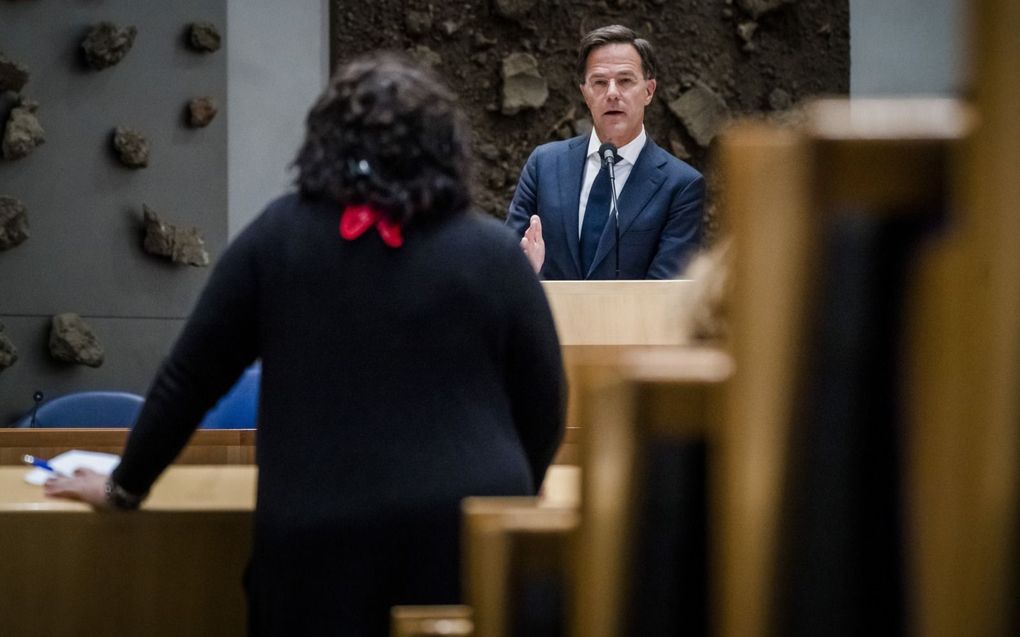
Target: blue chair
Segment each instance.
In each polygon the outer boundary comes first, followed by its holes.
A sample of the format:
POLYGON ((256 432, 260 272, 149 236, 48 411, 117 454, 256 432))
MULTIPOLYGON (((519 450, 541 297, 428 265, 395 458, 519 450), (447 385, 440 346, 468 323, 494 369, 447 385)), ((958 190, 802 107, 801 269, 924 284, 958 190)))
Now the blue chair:
POLYGON ((22 417, 15 426, 20 428, 35 427, 41 428, 132 427, 144 403, 143 397, 131 393, 115 391, 85 391, 65 395, 41 404, 36 412, 34 424, 31 412, 22 417))
POLYGON ((239 429, 256 428, 261 375, 261 363, 257 361, 244 371, 237 382, 214 407, 207 412, 199 427, 209 429, 239 429))

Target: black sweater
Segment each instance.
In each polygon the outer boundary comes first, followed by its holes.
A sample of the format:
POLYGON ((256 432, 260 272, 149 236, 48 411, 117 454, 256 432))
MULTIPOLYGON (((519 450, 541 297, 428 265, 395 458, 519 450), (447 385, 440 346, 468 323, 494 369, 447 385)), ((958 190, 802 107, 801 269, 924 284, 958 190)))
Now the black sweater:
POLYGON ((319 630, 331 634, 385 634, 388 606, 395 603, 453 603, 457 597, 459 501, 467 495, 532 495, 540 484, 562 436, 565 392, 558 340, 546 299, 515 238, 495 220, 469 215, 404 227, 404 247, 386 248, 374 228, 352 242, 338 237, 338 205, 289 195, 274 202, 232 243, 220 259, 177 343, 156 377, 113 477, 129 492, 144 493, 185 444, 205 412, 256 357, 263 359, 256 457, 259 469, 252 563, 247 580, 252 633, 298 634, 293 630, 319 630))
POLYGON ((405 228, 406 245, 396 250, 386 247, 373 229, 352 242, 338 236, 339 207, 333 203, 307 200, 295 194, 279 198, 236 239, 222 256, 170 356, 155 379, 114 478, 130 492, 144 492, 181 449, 203 415, 257 356, 263 365, 257 447, 259 472, 258 507, 261 513, 320 517, 371 515, 377 509, 472 493, 533 492, 539 485, 562 436, 564 391, 559 347, 548 304, 515 239, 498 222, 471 215, 405 228))

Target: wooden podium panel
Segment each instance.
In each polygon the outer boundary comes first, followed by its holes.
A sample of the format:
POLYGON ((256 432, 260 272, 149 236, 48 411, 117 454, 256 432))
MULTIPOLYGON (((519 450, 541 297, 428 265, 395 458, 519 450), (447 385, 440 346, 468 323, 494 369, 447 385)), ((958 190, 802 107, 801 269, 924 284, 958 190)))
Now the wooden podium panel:
POLYGON ((0 633, 19 636, 130 635, 236 635, 244 633, 245 607, 241 580, 250 550, 251 512, 254 508, 256 471, 254 467, 171 467, 156 484, 142 511, 135 513, 95 513, 81 503, 44 498, 41 487, 24 483, 25 467, 0 467, 0 543, 5 557, 0 562, 0 633))
POLYGON ((546 281, 542 283, 554 317, 561 346, 568 386, 567 431, 555 462, 562 464, 577 464, 581 461, 578 449, 580 421, 578 388, 585 382, 580 376, 583 368, 612 366, 632 350, 646 351, 661 347, 676 349, 688 342, 681 313, 691 290, 691 280, 635 281, 546 281))
MULTIPOLYGON (((42 428, 38 429, 0 429, 0 465, 22 465, 22 455, 29 454, 43 458, 50 458, 60 453, 74 449, 120 454, 123 449, 129 430, 124 428, 108 429, 83 429, 42 428)), ((175 464, 208 464, 247 465, 254 464, 255 429, 211 430, 200 429, 195 432, 179 457, 175 460, 175 464)))
POLYGON ((681 309, 689 293, 691 282, 687 280, 650 280, 646 281, 543 281, 543 285, 553 313, 561 345, 565 348, 575 346, 677 345, 686 341, 680 314, 681 309))

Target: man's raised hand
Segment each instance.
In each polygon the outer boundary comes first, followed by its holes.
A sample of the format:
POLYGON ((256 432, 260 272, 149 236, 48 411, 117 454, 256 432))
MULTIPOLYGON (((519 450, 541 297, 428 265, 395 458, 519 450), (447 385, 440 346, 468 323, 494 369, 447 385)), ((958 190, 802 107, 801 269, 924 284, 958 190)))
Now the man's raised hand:
POLYGON ((541 221, 538 215, 532 215, 530 218, 530 223, 520 243, 522 249, 530 262, 535 273, 539 273, 544 262, 545 254, 545 247, 542 235, 541 221))

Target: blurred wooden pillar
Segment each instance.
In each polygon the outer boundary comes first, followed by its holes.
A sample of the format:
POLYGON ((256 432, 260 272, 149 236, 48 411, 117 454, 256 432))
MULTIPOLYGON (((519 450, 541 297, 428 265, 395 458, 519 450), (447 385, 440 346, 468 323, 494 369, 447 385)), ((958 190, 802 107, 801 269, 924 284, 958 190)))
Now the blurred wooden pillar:
POLYGON ((916 623, 919 634, 936 636, 1016 634, 1017 530, 1020 398, 1020 148, 1020 4, 1014 0, 976 0, 970 4, 971 54, 970 92, 979 122, 954 167, 956 192, 954 218, 942 246, 928 254, 917 302, 914 420, 924 433, 916 450, 915 478, 918 496, 915 518, 918 528, 916 623))
POLYGON ((463 502, 463 585, 465 600, 473 610, 474 634, 478 637, 509 637, 526 634, 564 634, 570 615, 570 591, 573 585, 572 548, 580 516, 574 507, 543 506, 538 499, 525 497, 468 497, 463 502))
POLYGON ((791 420, 797 372, 801 364, 809 285, 808 268, 818 235, 810 204, 810 148, 803 134, 763 124, 747 124, 728 133, 721 149, 721 166, 727 186, 724 199, 725 219, 733 236, 735 253, 731 310, 731 331, 735 372, 729 387, 726 414, 717 436, 718 449, 710 466, 714 511, 712 573, 713 623, 723 637, 752 637, 764 635, 771 601, 767 595, 774 577, 772 558, 776 551, 782 477, 788 424, 791 420))
MULTIPOLYGON (((965 108, 953 100, 836 100, 818 102, 805 112, 805 122, 789 128, 752 122, 727 133, 722 149, 722 166, 728 188, 723 206, 734 235, 736 259, 733 295, 733 352, 737 370, 732 383, 714 482, 716 486, 715 622, 723 636, 771 635, 777 628, 774 610, 780 530, 791 429, 808 359, 809 321, 816 320, 815 304, 820 284, 824 228, 834 214, 888 215, 908 211, 930 211, 934 222, 947 205, 952 177, 952 153, 958 148, 970 122, 965 108)), ((926 421, 915 412, 942 408, 925 401, 933 383, 944 383, 962 373, 961 360, 951 359, 942 374, 920 380, 926 391, 902 397, 907 404, 906 427, 915 446, 907 452, 911 476, 907 479, 905 501, 916 502, 931 493, 931 460, 918 449, 930 439, 926 421)), ((919 582, 933 582, 915 573, 930 556, 926 548, 913 545, 930 531, 920 517, 931 512, 923 503, 906 514, 908 545, 908 596, 914 609, 929 602, 919 600, 919 582)), ((907 376, 917 379, 916 359, 961 344, 913 324, 906 330, 914 347, 907 348, 907 376)), ((958 310, 967 293, 957 288, 942 305, 958 310)), ((939 302, 932 286, 919 295, 923 302, 939 302)), ((948 329, 949 323, 942 319, 936 329, 948 329)), ((913 615, 907 623, 922 626, 913 615)))
POLYGON ((391 637, 472 637, 474 633, 472 608, 462 605, 451 605, 447 606, 396 606, 391 609, 391 637))
MULTIPOLYGON (((684 627, 689 634, 701 634, 690 626, 704 620, 704 596, 704 573, 678 571, 698 560, 679 559, 652 564, 648 561, 647 543, 656 541, 648 534, 648 512, 663 513, 659 505, 674 507, 678 502, 664 502, 656 496, 691 496, 691 500, 704 502, 703 475, 696 466, 679 466, 680 473, 691 480, 660 481, 652 468, 676 460, 671 443, 711 446, 720 418, 722 388, 733 372, 730 357, 717 349, 695 348, 636 349, 623 353, 611 364, 591 364, 578 370, 580 406, 586 425, 582 439, 582 474, 581 523, 578 536, 574 614, 570 634, 574 637, 615 637, 619 635, 672 634, 641 629, 656 619, 642 609, 658 599, 645 597, 640 583, 643 579, 665 577, 695 583, 698 587, 691 599, 669 599, 661 610, 689 609, 700 617, 684 617, 684 627)), ((688 532, 681 533, 678 526, 669 528, 675 537, 695 542, 700 549, 706 538, 694 537, 696 529, 705 525, 704 512, 695 507, 678 517, 688 532)), ((697 449, 682 456, 678 464, 698 457, 697 449)), ((679 541, 677 548, 681 553, 690 548, 679 541)))

